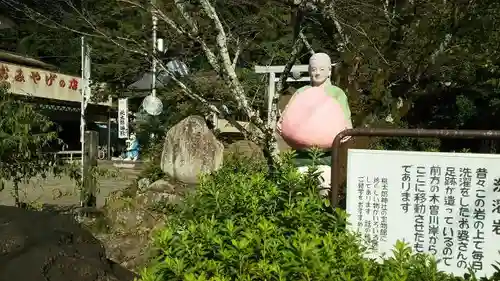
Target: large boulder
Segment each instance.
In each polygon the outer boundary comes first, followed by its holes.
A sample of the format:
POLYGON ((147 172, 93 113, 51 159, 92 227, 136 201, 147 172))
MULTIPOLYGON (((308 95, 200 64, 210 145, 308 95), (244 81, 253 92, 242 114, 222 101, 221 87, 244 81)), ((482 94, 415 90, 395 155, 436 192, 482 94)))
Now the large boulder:
POLYGON ((255 143, 251 141, 247 140, 240 140, 228 145, 225 151, 224 159, 229 158, 241 159, 245 158, 250 159, 257 161, 264 161, 266 160, 262 149, 255 143))
POLYGON ((197 116, 189 116, 178 123, 168 131, 165 138, 161 161, 161 169, 168 175, 177 180, 190 184, 194 184, 198 183, 198 178, 201 173, 209 173, 215 171, 222 165, 224 148, 223 144, 217 140, 215 136, 208 127, 203 117, 197 116))
POLYGON ((132 281, 135 276, 132 272, 107 259, 104 247, 90 232, 84 229, 70 215, 63 215, 46 212, 36 212, 8 206, 0 206, 0 258, 0 281, 20 280, 41 281, 49 280, 55 281, 132 281))
POLYGON ((157 230, 162 228, 167 219, 163 213, 167 203, 176 204, 180 203, 184 195, 188 192, 193 191, 193 188, 188 187, 184 184, 164 179, 161 179, 149 185, 147 188, 139 189, 134 197, 125 197, 118 192, 108 197, 104 209, 108 231, 96 235, 105 244, 108 255, 123 266, 131 270, 137 270, 146 265, 147 262, 151 256, 151 235, 157 230))
POLYGON ((108 229, 104 232, 95 234, 104 244, 109 257, 116 261, 129 270, 138 270, 145 265, 150 257, 150 249, 149 245, 152 231, 161 228, 166 219, 164 215, 153 211, 154 205, 151 199, 145 194, 140 194, 133 198, 122 197, 120 192, 109 197, 104 208, 105 218, 108 229))

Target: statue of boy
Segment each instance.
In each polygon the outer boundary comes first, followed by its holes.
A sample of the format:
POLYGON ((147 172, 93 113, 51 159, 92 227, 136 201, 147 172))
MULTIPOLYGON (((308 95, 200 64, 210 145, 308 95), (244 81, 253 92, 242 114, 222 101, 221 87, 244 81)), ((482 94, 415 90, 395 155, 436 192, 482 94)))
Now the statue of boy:
POLYGON ((331 80, 332 64, 330 57, 325 53, 316 53, 310 57, 309 64, 309 73, 311 80, 311 84, 298 89, 295 94, 298 94, 303 91, 312 87, 320 87, 324 89, 328 95, 330 95, 338 101, 342 108, 344 112, 345 117, 352 125, 351 116, 351 112, 349 106, 347 97, 344 91, 338 87, 331 84, 331 80))
MULTIPOLYGON (((312 87, 319 87, 338 101, 342 109, 346 119, 352 127, 351 112, 349 106, 347 97, 344 91, 338 87, 331 84, 330 77, 331 79, 332 65, 330 57, 324 53, 317 53, 312 55, 309 61, 309 73, 311 80, 311 84, 298 89, 294 95, 300 94, 303 91, 312 87)), ((330 187, 331 156, 329 151, 325 151, 324 156, 316 160, 316 164, 321 174, 322 178, 321 187, 322 191, 320 193, 325 196, 328 194, 328 190, 330 187)), ((295 159, 295 163, 301 172, 306 172, 309 165, 313 164, 310 154, 307 150, 297 150, 297 155, 295 159)))

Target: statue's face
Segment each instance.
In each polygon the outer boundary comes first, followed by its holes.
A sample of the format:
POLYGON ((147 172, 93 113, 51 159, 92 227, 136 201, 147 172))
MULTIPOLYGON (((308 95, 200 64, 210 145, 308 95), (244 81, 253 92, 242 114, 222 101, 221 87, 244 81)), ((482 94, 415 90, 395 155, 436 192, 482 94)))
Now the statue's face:
POLYGON ((313 85, 316 86, 323 84, 328 78, 329 80, 331 70, 331 66, 319 60, 314 60, 310 62, 309 68, 309 72, 311 79, 313 85))

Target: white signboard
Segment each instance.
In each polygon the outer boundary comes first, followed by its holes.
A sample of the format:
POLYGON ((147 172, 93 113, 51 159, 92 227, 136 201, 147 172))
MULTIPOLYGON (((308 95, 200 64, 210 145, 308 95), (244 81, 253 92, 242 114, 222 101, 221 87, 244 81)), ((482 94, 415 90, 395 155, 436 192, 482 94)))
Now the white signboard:
POLYGON ((118 122, 118 137, 121 139, 128 139, 129 135, 128 113, 128 99, 124 98, 126 99, 119 99, 118 102, 118 118, 117 116, 118 122))
POLYGON ((470 266, 481 276, 491 276, 495 271, 492 265, 500 259, 500 155, 395 151, 355 150, 350 149, 348 156, 347 210, 350 215, 351 230, 359 231, 366 242, 374 250, 369 255, 374 258, 380 257, 382 253, 389 257, 397 239, 410 243, 415 253, 429 253, 435 255, 439 261, 438 269, 462 276, 470 266))

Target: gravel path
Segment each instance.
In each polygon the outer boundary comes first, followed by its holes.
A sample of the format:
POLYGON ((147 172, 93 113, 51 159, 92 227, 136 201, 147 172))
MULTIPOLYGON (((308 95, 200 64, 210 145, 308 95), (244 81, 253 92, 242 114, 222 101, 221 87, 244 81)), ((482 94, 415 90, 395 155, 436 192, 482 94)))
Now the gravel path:
MULTIPOLYGON (((20 196, 22 202, 31 203, 43 204, 72 205, 79 204, 79 193, 75 186, 75 183, 67 176, 61 177, 48 177, 47 179, 37 178, 32 179, 29 183, 20 184, 20 196)), ((103 207, 105 199, 109 194, 116 191, 125 189, 137 176, 140 171, 137 169, 119 169, 116 177, 101 178, 99 181, 99 192, 97 196, 97 207, 103 207)), ((14 206, 14 199, 12 195, 12 183, 6 182, 4 190, 0 191, 0 205, 14 206)), ((108 169, 113 168, 110 165, 108 169)))

